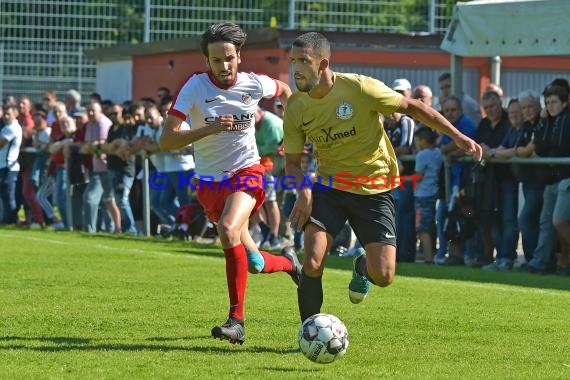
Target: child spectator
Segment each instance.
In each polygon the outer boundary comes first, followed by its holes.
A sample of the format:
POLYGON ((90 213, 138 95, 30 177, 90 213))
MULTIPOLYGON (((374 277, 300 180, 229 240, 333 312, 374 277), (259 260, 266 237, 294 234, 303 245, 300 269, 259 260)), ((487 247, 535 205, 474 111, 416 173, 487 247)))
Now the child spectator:
POLYGON ((428 127, 422 127, 415 132, 415 145, 418 152, 416 158, 415 170, 416 174, 422 176, 419 181, 415 190, 416 228, 416 232, 419 238, 425 263, 432 263, 434 254, 433 249, 433 237, 431 236, 432 226, 435 221, 435 205, 439 189, 438 190, 439 174, 442 163, 442 155, 440 150, 436 146, 437 134, 428 127))

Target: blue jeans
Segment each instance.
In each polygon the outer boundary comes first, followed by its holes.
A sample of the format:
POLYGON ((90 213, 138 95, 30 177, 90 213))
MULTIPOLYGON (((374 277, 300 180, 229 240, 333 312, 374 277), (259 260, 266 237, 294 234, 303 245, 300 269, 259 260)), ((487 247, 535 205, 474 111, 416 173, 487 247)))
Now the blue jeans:
POLYGON ((493 243, 497 251, 497 260, 506 259, 513 261, 516 259, 517 254, 516 250, 519 236, 517 219, 518 211, 518 182, 509 180, 500 180, 497 182, 498 200, 498 207, 497 218, 493 221, 491 229, 493 243))
POLYGON ((121 171, 109 170, 108 172, 113 189, 116 201, 121 213, 121 228, 123 232, 128 232, 133 234, 137 234, 136 226, 130 202, 129 195, 135 178, 121 171))
POLYGON ((6 224, 14 224, 18 223, 16 197, 16 184, 19 171, 11 171, 6 168, 2 168, 0 171, 0 196, 2 203, 2 208, 3 214, 0 222, 6 224))
POLYGON ((521 232, 521 236, 524 255, 527 262, 529 262, 532 258, 533 253, 538 243, 540 220, 540 216, 543 204, 544 184, 524 183, 522 186, 524 198, 524 203, 519 216, 519 227, 521 232))
POLYGON ((537 269, 546 270, 550 264, 554 254, 555 245, 557 237, 553 222, 553 215, 558 195, 558 188, 559 182, 545 186, 543 194, 543 205, 540 216, 538 242, 529 265, 537 269))
POLYGON ((438 246, 437 250, 436 255, 441 258, 445 256, 447 252, 448 247, 448 243, 445 237, 444 226, 445 220, 447 216, 448 206, 445 199, 438 199, 436 207, 436 216, 435 214, 436 222, 436 227, 438 242, 438 246))
POLYGON ((414 261, 416 254, 416 242, 415 219, 415 204, 413 187, 411 182, 407 182, 404 184, 405 188, 400 187, 394 190, 394 193, 397 193, 396 212, 397 250, 397 259, 401 261, 414 261))
POLYGON ((164 207, 163 203, 162 198, 174 200, 175 198, 175 194, 173 190, 169 187, 162 189, 154 189, 150 186, 150 205, 153 212, 158 218, 161 223, 165 224, 169 224, 174 223, 174 214, 169 214, 169 210, 176 207, 164 207))
POLYGON ((188 170, 190 171, 170 172, 164 173, 168 176, 170 185, 174 190, 179 203, 181 205, 189 204, 191 202, 190 198, 188 194, 188 185, 181 180, 182 178, 186 178, 189 176, 193 175, 193 170, 188 170))
MULTIPOLYGON (((107 172, 100 172, 94 173, 93 171, 90 175, 89 183, 86 188, 83 195, 84 207, 84 229, 86 232, 93 233, 97 232, 97 222, 98 210, 102 199, 105 200, 112 198, 111 187, 111 183, 107 172)), ((108 225, 106 227, 108 231, 112 231, 112 226, 108 225)), ((106 219, 111 219, 110 217, 106 219)))

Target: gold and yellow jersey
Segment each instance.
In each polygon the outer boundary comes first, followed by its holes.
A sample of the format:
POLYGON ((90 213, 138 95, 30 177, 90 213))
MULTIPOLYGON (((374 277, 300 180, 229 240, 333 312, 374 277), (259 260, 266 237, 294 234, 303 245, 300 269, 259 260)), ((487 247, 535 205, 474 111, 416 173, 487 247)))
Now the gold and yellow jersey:
POLYGON ((305 142, 309 141, 313 144, 315 157, 317 161, 317 180, 325 185, 356 194, 374 194, 388 191, 391 187, 390 181, 398 176, 398 167, 396 157, 380 119, 380 114, 389 115, 397 110, 402 101, 402 95, 394 91, 380 81, 369 77, 355 74, 334 73, 334 83, 330 92, 322 98, 311 98, 307 93, 297 91, 289 98, 284 118, 284 134, 285 152, 292 154, 302 153, 305 142))

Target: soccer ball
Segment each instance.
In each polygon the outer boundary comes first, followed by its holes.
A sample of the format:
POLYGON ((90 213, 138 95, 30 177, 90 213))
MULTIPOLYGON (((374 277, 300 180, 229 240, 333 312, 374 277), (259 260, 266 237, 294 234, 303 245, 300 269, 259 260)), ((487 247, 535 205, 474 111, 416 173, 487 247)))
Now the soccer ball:
POLYGON ((298 341, 301 352, 311 361, 322 364, 331 363, 336 359, 341 357, 346 353, 349 343, 348 331, 342 321, 334 315, 320 313, 312 316, 303 321, 298 333, 298 341))

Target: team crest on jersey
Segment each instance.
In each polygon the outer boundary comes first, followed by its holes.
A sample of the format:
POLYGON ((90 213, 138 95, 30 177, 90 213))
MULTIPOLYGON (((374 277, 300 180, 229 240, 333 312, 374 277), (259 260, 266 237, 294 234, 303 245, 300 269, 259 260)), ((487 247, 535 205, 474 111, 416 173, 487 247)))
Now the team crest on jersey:
POLYGON ((336 106, 336 115, 339 119, 343 120, 347 120, 351 118, 353 115, 353 108, 351 104, 347 102, 342 102, 336 106))
POLYGON ((250 103, 252 98, 252 96, 250 94, 246 93, 242 95, 242 100, 246 105, 250 103))

